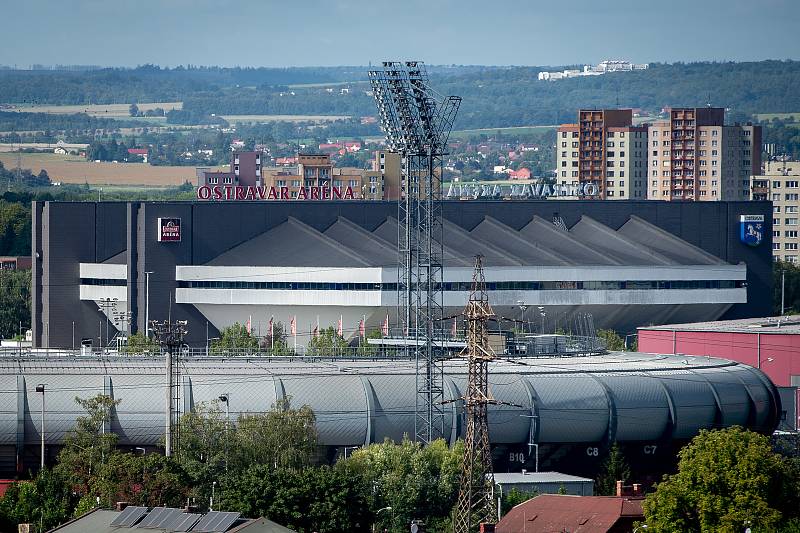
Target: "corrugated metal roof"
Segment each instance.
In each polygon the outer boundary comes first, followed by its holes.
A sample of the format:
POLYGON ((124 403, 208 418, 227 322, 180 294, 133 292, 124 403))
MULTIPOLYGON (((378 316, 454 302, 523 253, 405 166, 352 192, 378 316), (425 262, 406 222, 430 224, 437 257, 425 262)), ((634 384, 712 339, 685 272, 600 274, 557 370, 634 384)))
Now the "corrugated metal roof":
POLYGON ((527 472, 525 473, 520 472, 516 473, 494 473, 495 482, 499 484, 516 484, 539 483, 556 483, 579 482, 585 482, 594 483, 593 479, 569 475, 556 472, 527 472))
POLYGON ((791 335, 800 334, 800 315, 790 315, 781 317, 766 317, 691 323, 675 324, 668 324, 657 326, 648 326, 639 328, 640 330, 683 331, 699 331, 745 333, 774 334, 782 334, 791 335))

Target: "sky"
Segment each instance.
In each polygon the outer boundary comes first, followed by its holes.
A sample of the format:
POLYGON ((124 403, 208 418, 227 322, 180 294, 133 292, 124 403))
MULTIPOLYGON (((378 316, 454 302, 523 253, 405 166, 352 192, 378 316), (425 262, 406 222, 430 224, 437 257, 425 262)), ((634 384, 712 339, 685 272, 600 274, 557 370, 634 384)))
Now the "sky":
POLYGON ((800 59, 800 0, 324 0, 0 0, 4 17, 0 64, 26 68, 33 64, 132 66, 149 63, 165 66, 185 65, 256 66, 260 67, 362 65, 389 59, 415 59, 435 64, 556 66, 599 62, 604 59, 627 59, 635 62, 742 61, 769 59, 800 59))

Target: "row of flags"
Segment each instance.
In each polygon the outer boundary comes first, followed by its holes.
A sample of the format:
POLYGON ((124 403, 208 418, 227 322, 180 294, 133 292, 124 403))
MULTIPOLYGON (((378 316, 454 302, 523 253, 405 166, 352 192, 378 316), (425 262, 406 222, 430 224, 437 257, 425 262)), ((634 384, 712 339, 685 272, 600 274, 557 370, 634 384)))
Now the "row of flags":
MULTIPOLYGON (((290 329, 290 334, 295 337, 297 336, 297 324, 296 315, 289 317, 290 329)), ((366 337, 365 315, 362 315, 358 325, 359 334, 362 338, 366 337)), ((381 331, 383 336, 389 336, 389 315, 387 314, 381 326, 381 331)), ((340 315, 337 325, 337 333, 340 337, 344 337, 343 322, 343 316, 340 315)), ((268 325, 268 333, 269 337, 273 337, 274 333, 274 316, 270 318, 268 325)), ((250 315, 246 323, 246 329, 248 334, 252 334, 252 316, 250 315)), ((318 316, 316 326, 312 329, 312 334, 314 338, 318 337, 320 330, 318 316)), ((454 337, 457 335, 457 320, 453 319, 451 332, 454 337)))
MULTIPOLYGON (((290 334, 297 337, 297 322, 296 315, 289 316, 290 334)), ((364 338, 366 337, 365 315, 363 315, 358 324, 359 335, 364 338)), ((389 315, 387 314, 382 324, 381 331, 384 336, 388 336, 389 332, 389 315)), ((272 316, 268 323, 268 336, 271 337, 274 335, 274 316, 272 316)), ((340 315, 337 326, 337 334, 343 337, 343 316, 340 315)), ((252 315, 250 315, 245 325, 248 334, 252 334, 252 315)), ((320 329, 319 322, 319 318, 317 318, 317 323, 312 331, 312 335, 316 338, 319 334, 320 329)))

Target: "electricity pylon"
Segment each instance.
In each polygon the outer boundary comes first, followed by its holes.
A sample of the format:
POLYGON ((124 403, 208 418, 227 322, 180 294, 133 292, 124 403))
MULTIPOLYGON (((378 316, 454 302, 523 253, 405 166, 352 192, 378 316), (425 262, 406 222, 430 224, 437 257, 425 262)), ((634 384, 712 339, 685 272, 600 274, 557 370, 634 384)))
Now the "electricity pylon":
POLYGON ((481 256, 476 256, 470 297, 464 313, 467 321, 467 345, 462 355, 468 358, 468 380, 466 393, 463 398, 466 409, 466 427, 458 503, 455 509, 453 524, 453 533, 472 533, 478 530, 481 523, 495 523, 497 519, 493 498, 493 488, 494 482, 487 416, 488 405, 497 403, 488 392, 488 365, 495 357, 489 345, 487 322, 494 314, 488 300, 481 256))

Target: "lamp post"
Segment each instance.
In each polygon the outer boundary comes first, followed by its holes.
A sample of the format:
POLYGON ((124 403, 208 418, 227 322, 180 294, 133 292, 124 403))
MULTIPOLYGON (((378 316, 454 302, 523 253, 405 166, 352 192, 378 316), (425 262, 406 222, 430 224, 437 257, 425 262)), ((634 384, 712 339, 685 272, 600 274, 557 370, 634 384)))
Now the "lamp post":
POLYGON ((41 393, 42 396, 41 409, 41 466, 42 471, 45 466, 45 384, 38 384, 35 388, 35 393, 41 393))
POLYGON ((218 482, 214 481, 212 483, 212 493, 210 501, 209 511, 213 511, 214 503, 215 492, 215 488, 217 483, 218 482))
POLYGON ((228 470, 228 451, 229 421, 229 393, 225 393, 219 396, 219 401, 224 402, 225 404, 226 423, 225 426, 225 467, 226 473, 228 470))
POLYGON ((150 271, 143 272, 146 277, 146 281, 145 316, 145 336, 149 339, 150 328, 149 313, 149 283, 150 275, 154 272, 150 271))
POLYGON ((522 331, 524 334, 525 330, 524 324, 525 318, 525 311, 527 310, 528 306, 521 299, 516 302, 521 312, 521 325, 522 331))
POLYGON ((541 320, 541 333, 544 334, 545 332, 545 320, 546 314, 544 311, 544 307, 542 306, 538 306, 538 310, 540 314, 541 320))
MULTIPOLYGON (((375 514, 377 520, 378 515, 383 511, 387 511, 387 510, 392 512, 392 523, 393 521, 393 509, 391 506, 387 506, 378 510, 375 514)), ((372 529, 373 533, 375 533, 375 523, 373 523, 373 527, 372 529)))

